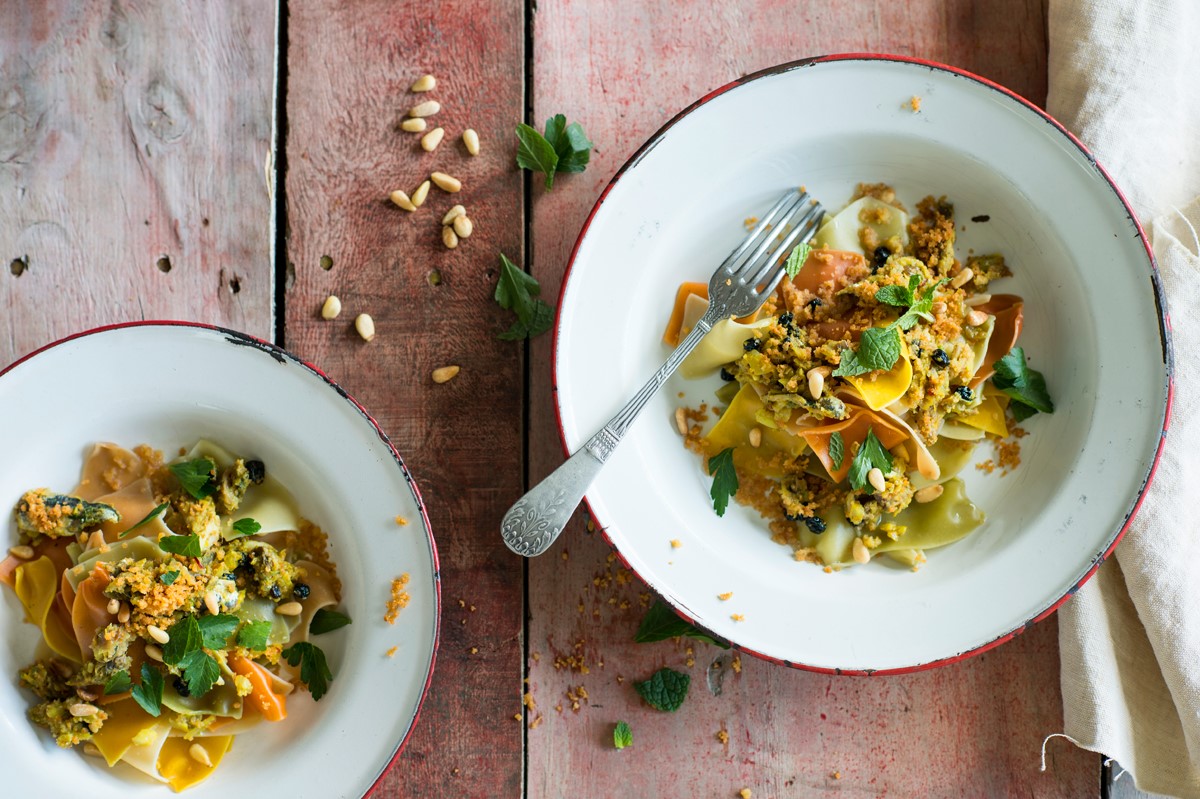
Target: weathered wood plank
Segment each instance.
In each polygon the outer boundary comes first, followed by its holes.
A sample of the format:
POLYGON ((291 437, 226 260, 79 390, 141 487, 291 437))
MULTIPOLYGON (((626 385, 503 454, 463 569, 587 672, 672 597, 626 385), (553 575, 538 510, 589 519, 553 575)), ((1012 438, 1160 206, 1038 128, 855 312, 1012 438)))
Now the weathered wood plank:
POLYGON ((271 197, 265 170, 272 153, 275 4, 164 4, 139 0, 120 2, 48 0, 0 5, 0 300, 5 310, 0 330, 0 365, 64 335, 101 324, 139 319, 178 318, 221 324, 267 338, 272 334, 271 197))
POLYGON ((287 346, 322 366, 374 413, 405 457, 424 493, 440 551, 443 581, 443 631, 433 686, 414 737, 376 795, 416 797, 517 797, 522 787, 522 727, 513 717, 521 710, 523 591, 521 561, 508 553, 497 534, 500 516, 522 488, 523 359, 520 344, 496 340, 507 315, 491 300, 501 250, 519 263, 523 257, 523 189, 507 141, 524 111, 524 24, 522 3, 462 2, 435 6, 372 0, 350 4, 325 0, 290 4, 287 97, 287 256, 296 276, 286 295, 287 346), (444 108, 429 124, 446 128, 446 138, 433 154, 419 149, 418 136, 395 128, 408 108, 426 98, 438 100, 444 108), (412 191, 435 169, 461 178, 464 189, 453 196, 434 188, 424 206, 411 215, 386 201, 391 189, 412 191), (454 203, 463 203, 475 224, 475 234, 451 252, 441 244, 440 219, 454 203), (353 331, 353 320, 360 311, 373 315, 378 337, 366 344, 353 331), (338 294, 345 308, 339 320, 323 323, 317 312, 329 293, 338 294), (479 131, 484 151, 472 159, 459 139, 466 126, 479 131), (411 81, 427 72, 438 77, 437 90, 421 96, 409 93, 411 81), (436 386, 429 377, 434 368, 450 364, 463 368, 454 381, 436 386), (441 273, 440 286, 429 282, 434 269, 441 273))
MULTIPOLYGON (((1036 771, 1043 734, 1061 729, 1055 625, 1049 620, 1011 643, 963 663, 920 674, 886 678, 836 678, 791 671, 742 657, 740 674, 728 674, 719 698, 705 690, 705 670, 719 652, 699 643, 690 657, 684 644, 635 645, 630 642, 647 600, 645 589, 610 561, 603 541, 576 524, 549 554, 530 563, 530 684, 542 721, 529 732, 529 798, 601 794, 619 779, 622 794, 732 796, 746 786, 757 796, 814 796, 841 790, 892 796, 1096 796, 1099 784, 1098 757, 1052 741, 1045 775, 1036 771), (685 706, 675 714, 658 713, 640 703, 630 685, 664 664, 690 672, 694 688, 685 706), (631 722, 636 742, 631 750, 613 751, 610 731, 618 718, 631 722), (566 694, 583 685, 589 697, 575 713, 566 694), (716 738, 721 729, 730 735, 726 745, 716 738)), ((821 4, 685 2, 576 2, 538 3, 534 32, 534 116, 538 121, 558 111, 581 121, 597 146, 587 172, 560 180, 550 195, 535 189, 532 226, 533 267, 546 295, 556 295, 574 236, 600 190, 626 156, 675 112, 700 95, 742 74, 782 61, 834 51, 896 52, 952 63, 996 80, 1040 103, 1045 94, 1045 34, 1043 0, 976 4, 961 0, 910 0, 902 3, 835 1, 821 4)), ((531 362, 531 480, 537 480, 562 460, 550 393, 550 340, 536 341, 531 362)))

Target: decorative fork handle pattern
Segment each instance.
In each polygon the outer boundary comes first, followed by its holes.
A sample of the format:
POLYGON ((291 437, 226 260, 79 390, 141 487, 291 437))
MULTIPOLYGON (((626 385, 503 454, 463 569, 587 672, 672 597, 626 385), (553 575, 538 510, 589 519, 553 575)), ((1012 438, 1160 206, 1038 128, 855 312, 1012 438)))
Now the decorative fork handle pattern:
POLYGON ((544 553, 562 531, 603 464, 615 449, 632 423, 650 399, 710 330, 714 324, 726 315, 727 303, 713 303, 666 361, 647 382, 610 420, 561 466, 521 498, 504 516, 501 526, 502 538, 515 554, 531 557, 544 553))

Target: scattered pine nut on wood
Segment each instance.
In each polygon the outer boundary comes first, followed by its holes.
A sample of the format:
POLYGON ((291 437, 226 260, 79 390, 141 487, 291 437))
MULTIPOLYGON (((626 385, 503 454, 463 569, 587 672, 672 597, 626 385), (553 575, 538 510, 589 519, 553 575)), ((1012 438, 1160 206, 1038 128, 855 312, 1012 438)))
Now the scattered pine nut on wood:
POLYGON ((423 135, 421 139, 421 147, 428 152, 433 152, 441 142, 444 137, 445 132, 442 127, 436 127, 423 135))
POLYGON ((675 409, 675 420, 677 429, 681 436, 686 436, 688 431, 686 412, 682 406, 675 409))
POLYGON ((457 247, 459 243, 459 239, 452 226, 447 226, 442 228, 442 239, 444 244, 447 249, 453 249, 457 247))
POLYGON ((342 309, 342 305, 340 299, 335 295, 329 295, 324 302, 321 309, 321 317, 326 320, 333 320, 339 315, 342 309))
POLYGON ((399 207, 407 211, 412 212, 416 210, 416 206, 405 192, 401 190, 395 190, 390 193, 389 197, 392 202, 399 207))
POLYGON ((458 215, 452 221, 452 225, 455 232, 460 238, 464 239, 470 237, 473 231, 473 223, 470 218, 464 215, 458 215))
POLYGON ((462 183, 457 179, 445 173, 439 172, 433 172, 430 177, 436 186, 449 193, 456 193, 462 190, 462 183))
POLYGON ((421 93, 430 91, 436 87, 437 81, 435 77, 430 74, 426 74, 417 79, 410 87, 410 91, 417 93, 421 93))
POLYGON ((480 142, 478 134, 474 129, 467 128, 462 135, 462 139, 469 154, 476 157, 480 151, 480 142))
POLYGON ((424 203, 430 190, 430 181, 426 180, 415 190, 411 198, 412 205, 419 207, 424 203))
POLYGON ((413 118, 419 118, 428 117, 437 114, 441 109, 440 104, 436 101, 430 100, 418 104, 410 109, 409 116, 413 118))
POLYGON ((425 131, 427 127, 427 121, 423 118, 409 118, 404 120, 400 123, 400 127, 403 131, 410 132, 420 132, 425 131))
POLYGON ((434 382, 439 384, 443 384, 454 378, 460 372, 460 368, 457 364, 441 367, 433 370, 431 377, 434 382))
POLYGON ((913 497, 916 503, 922 504, 934 501, 941 496, 944 491, 943 485, 937 484, 922 489, 914 493, 913 497))
POLYGON ((450 225, 457 216, 465 215, 465 210, 464 206, 460 204, 461 205, 456 205, 451 208, 442 219, 442 225, 450 225))
POLYGON ((355 320, 355 329, 364 341, 371 341, 375 336, 375 326, 372 317, 368 314, 364 313, 358 315, 355 320))

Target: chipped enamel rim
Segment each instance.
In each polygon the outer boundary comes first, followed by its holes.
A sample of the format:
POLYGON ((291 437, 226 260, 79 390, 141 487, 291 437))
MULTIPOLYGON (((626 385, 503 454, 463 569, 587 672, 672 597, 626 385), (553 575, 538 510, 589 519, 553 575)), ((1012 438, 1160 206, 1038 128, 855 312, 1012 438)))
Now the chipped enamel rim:
MULTIPOLYGON (((440 631, 441 582, 437 551, 425 505, 416 484, 398 452, 367 410, 317 367, 268 342, 230 329, 184 321, 148 321, 105 326, 72 335, 40 348, 0 370, 0 408, 5 404, 4 391, 26 364, 65 353, 64 344, 113 339, 114 347, 134 348, 152 338, 165 347, 185 344, 183 337, 197 337, 215 358, 260 353, 260 360, 243 362, 242 368, 263 373, 262 415, 260 437, 269 438, 269 416, 277 417, 284 395, 273 394, 272 368, 295 365, 300 389, 286 396, 286 402, 324 403, 317 411, 329 422, 357 432, 362 450, 342 449, 359 462, 354 474, 311 473, 306 476, 328 482, 337 498, 368 473, 401 491, 378 500, 390 510, 378 523, 382 543, 371 541, 371 558, 354 558, 376 562, 373 579, 387 572, 387 579, 350 608, 353 586, 347 585, 344 602, 356 623, 330 635, 330 659, 336 662, 329 695, 320 702, 289 709, 291 727, 280 727, 278 768, 263 768, 272 755, 244 762, 245 772, 262 777, 253 784, 244 780, 236 762, 255 732, 239 735, 226 759, 210 778, 186 792, 197 799, 261 790, 304 796, 366 797, 377 789, 414 730, 432 678, 440 631), (413 598, 394 627, 381 619, 389 581, 403 571, 415 574, 407 589, 413 598), (408 706, 397 704, 386 714, 377 713, 376 685, 388 682, 400 685, 408 706), (399 528, 392 518, 399 514, 421 523, 399 528), (394 659, 384 653, 393 645, 400 647, 394 659), (330 758, 336 758, 340 768, 327 769, 330 758)), ((35 748, 46 755, 5 763, 14 753, 9 746, 0 752, 0 763, 15 788, 50 789, 46 775, 61 772, 77 788, 87 780, 89 794, 98 797, 163 796, 169 789, 124 766, 110 770, 75 752, 60 751, 41 731, 35 731, 21 713, 13 719, 0 714, 5 741, 36 737, 35 748)), ((287 431, 314 439, 310 446, 324 447, 324 429, 300 425, 287 431)), ((337 562, 344 576, 361 565, 341 562, 336 528, 331 535, 337 562)), ((89 442, 62 441, 66 458, 89 442)), ((306 502, 329 507, 329 495, 322 501, 303 496, 298 500, 307 513, 306 502)), ((29 659, 30 651, 13 654, 14 660, 29 659)), ((78 470, 78 458, 64 468, 78 470)), ((19 705, 26 706, 28 697, 20 696, 19 705)), ((0 490, 8 491, 0 474, 0 490)))
MULTIPOLYGON (((709 93, 676 115, 629 158, 602 192, 584 224, 573 249, 561 291, 554 333, 554 361, 556 410, 565 452, 571 452, 590 432, 569 428, 565 417, 573 411, 565 406, 562 390, 565 369, 564 332, 575 286, 581 282, 576 266, 588 244, 594 223, 612 192, 656 148, 665 143, 672 128, 716 98, 763 79, 840 64, 863 64, 885 69, 902 69, 965 80, 1008 112, 1022 115, 1027 125, 1045 124, 1088 164, 1101 190, 1107 189, 1109 196, 1103 202, 1116 204, 1132 226, 1144 252, 1143 267, 1149 278, 1154 307, 1141 310, 1154 313, 1158 324, 1157 333, 1163 356, 1161 394, 1149 414, 1161 420, 1153 439, 1143 443, 1153 449, 1146 461, 1140 486, 1127 506, 1115 511, 1100 547, 1079 555, 1080 561, 1063 580, 1060 588, 1039 607, 1012 620, 1005 630, 969 645, 877 669, 866 663, 831 664, 784 658, 762 646, 750 646, 731 635, 723 635, 739 650, 769 661, 816 672, 859 675, 907 673, 955 662, 1002 644, 1049 615, 1086 582, 1116 546, 1138 510, 1156 471, 1169 422, 1173 388, 1169 321, 1154 256, 1133 211, 1109 175, 1074 136, 1048 114, 1004 87, 965 71, 934 62, 900 56, 852 53, 807 59, 769 68, 732 82, 709 93)), ((711 631, 714 626, 686 600, 674 593, 671 585, 644 573, 616 539, 626 531, 610 526, 609 514, 599 508, 593 491, 585 501, 602 534, 625 564, 634 570, 683 617, 711 631)), ((588 423, 600 423, 606 416, 589 418, 588 423)), ((621 403, 616 398, 612 411, 621 403)))

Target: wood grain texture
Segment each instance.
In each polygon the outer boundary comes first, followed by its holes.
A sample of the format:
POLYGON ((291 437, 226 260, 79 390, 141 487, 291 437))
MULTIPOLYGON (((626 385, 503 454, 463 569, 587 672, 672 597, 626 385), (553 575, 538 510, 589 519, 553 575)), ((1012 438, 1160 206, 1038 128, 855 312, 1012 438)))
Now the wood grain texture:
POLYGON ((414 738, 375 795, 382 797, 517 797, 522 786, 522 725, 513 717, 521 712, 523 564, 506 550, 498 534, 500 516, 522 491, 523 352, 520 344, 496 339, 510 320, 492 300, 501 250, 520 264, 524 256, 523 188, 508 141, 524 110, 524 5, 481 1, 427 5, 370 0, 350 4, 327 0, 290 4, 287 97, 287 254, 295 280, 286 293, 287 347, 324 368, 371 411, 391 437, 419 483, 431 516, 441 559, 444 608, 436 674, 414 738), (409 107, 429 98, 444 108, 429 124, 445 127, 446 138, 433 154, 420 150, 418 135, 397 130, 409 107), (411 215, 386 200, 391 189, 412 192, 435 169, 454 175, 465 185, 455 196, 433 188, 425 205, 411 215), (441 217, 455 203, 466 205, 475 233, 452 252, 441 244, 441 217), (373 316, 378 337, 366 344, 354 333, 353 320, 362 311, 373 316), (317 312, 330 293, 339 295, 344 309, 339 320, 325 323, 317 312), (467 156, 460 135, 467 126, 481 134, 482 154, 467 156), (435 92, 410 94, 410 83, 427 72, 439 79, 435 92), (431 382, 433 368, 459 364, 460 374, 444 386, 431 382), (440 286, 429 282, 434 269, 441 274, 440 286))
MULTIPOLYGON (((706 670, 721 653, 706 644, 633 645, 632 636, 650 598, 645 588, 614 561, 602 539, 576 524, 545 557, 530 562, 530 686, 537 704, 529 734, 529 798, 608 795, 619 782, 623 796, 733 796, 745 786, 757 797, 855 795, 905 797, 1011 796, 1078 797, 1099 795, 1099 758, 1058 741, 1050 743, 1047 774, 1037 772, 1042 737, 1062 728, 1055 626, 1052 619, 990 653, 930 672, 887 678, 840 678, 796 672, 744 657, 736 674, 725 657, 723 692, 715 697, 706 687, 706 670), (688 702, 675 714, 658 713, 640 702, 630 684, 665 664, 689 672, 694 682, 688 702), (611 745, 612 724, 623 718, 634 729, 634 747, 617 753, 611 745), (578 699, 580 684, 588 696, 575 712, 568 691, 578 699)), ((534 24, 533 117, 539 121, 558 111, 582 122, 597 146, 587 173, 564 177, 548 195, 534 188, 531 262, 546 294, 556 296, 573 240, 598 193, 625 158, 667 119, 698 96, 746 73, 780 62, 825 52, 866 51, 902 53, 952 63, 999 82, 1040 103, 1045 95, 1045 30, 1043 0, 977 4, 962 0, 911 0, 902 3, 834 1, 820 4, 685 2, 678 0, 538 3, 534 24)), ((551 341, 546 336, 535 343, 531 361, 531 480, 537 480, 562 460, 551 395, 551 341)))
POLYGON ((101 324, 141 319, 176 318, 227 325, 266 338, 272 334, 272 208, 266 171, 272 148, 275 18, 274 3, 164 4, 143 0, 0 3, 0 296, 6 315, 0 327, 0 365, 62 336, 101 324))

